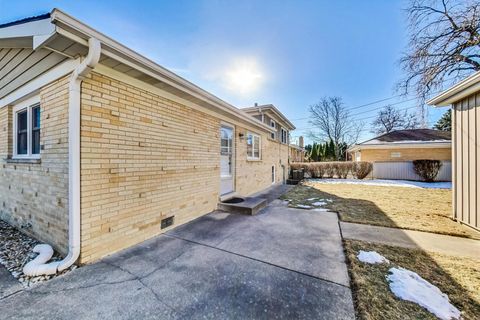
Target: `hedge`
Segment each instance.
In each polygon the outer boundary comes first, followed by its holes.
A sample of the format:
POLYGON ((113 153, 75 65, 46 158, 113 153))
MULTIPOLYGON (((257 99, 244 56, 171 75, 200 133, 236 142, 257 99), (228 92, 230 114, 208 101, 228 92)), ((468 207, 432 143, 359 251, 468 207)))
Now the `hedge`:
POLYGON ((357 162, 347 162, 338 161, 334 162, 316 162, 294 163, 290 165, 292 170, 297 170, 302 169, 312 178, 336 178, 343 179, 347 178, 348 174, 351 172, 354 177, 360 179, 364 179, 371 172, 373 167, 371 163, 363 161, 357 162))

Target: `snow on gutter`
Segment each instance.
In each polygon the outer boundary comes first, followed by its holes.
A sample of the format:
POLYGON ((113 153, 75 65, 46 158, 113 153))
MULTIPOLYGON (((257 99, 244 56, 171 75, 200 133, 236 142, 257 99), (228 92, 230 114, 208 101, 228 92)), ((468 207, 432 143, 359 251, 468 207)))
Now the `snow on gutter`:
POLYGON ((274 132, 271 127, 263 123, 237 108, 168 70, 149 59, 139 54, 107 36, 97 31, 65 13, 55 8, 51 14, 52 23, 58 25, 57 32, 60 34, 82 44, 87 45, 87 39, 92 37, 98 39, 102 44, 102 54, 116 60, 137 70, 161 81, 196 98, 201 100, 233 117, 238 118, 256 127, 269 132, 274 132))
POLYGON ((476 92, 480 91, 480 71, 479 71, 461 81, 457 84, 450 88, 433 98, 427 101, 427 104, 437 107, 446 106, 450 105, 476 92))
POLYGON ((25 265, 23 269, 24 274, 31 276, 54 274, 70 267, 78 258, 80 254, 80 221, 81 217, 80 210, 80 114, 81 92, 81 84, 83 80, 95 67, 99 61, 101 53, 101 45, 100 41, 94 38, 89 38, 88 43, 89 50, 85 59, 73 72, 70 78, 69 85, 68 130, 69 129, 68 139, 69 157, 69 218, 68 239, 69 249, 67 256, 62 260, 49 263, 46 263, 52 256, 53 251, 49 245, 43 244, 35 246, 33 251, 39 253, 39 256, 25 265))

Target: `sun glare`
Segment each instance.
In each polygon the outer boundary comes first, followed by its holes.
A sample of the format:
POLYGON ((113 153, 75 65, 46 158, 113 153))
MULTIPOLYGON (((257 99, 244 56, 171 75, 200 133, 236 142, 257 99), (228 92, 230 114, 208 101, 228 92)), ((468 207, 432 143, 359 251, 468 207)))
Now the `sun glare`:
POLYGON ((227 80, 227 86, 230 90, 235 91, 242 94, 246 94, 254 91, 258 89, 261 83, 263 77, 261 73, 257 63, 253 60, 243 60, 234 62, 231 68, 226 72, 227 80))

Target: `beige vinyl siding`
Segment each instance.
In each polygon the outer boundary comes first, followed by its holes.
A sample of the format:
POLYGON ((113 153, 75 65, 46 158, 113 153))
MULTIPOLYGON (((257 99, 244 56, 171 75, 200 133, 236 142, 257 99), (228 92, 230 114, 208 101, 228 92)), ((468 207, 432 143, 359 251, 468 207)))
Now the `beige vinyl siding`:
POLYGON ((476 228, 480 228, 478 204, 480 198, 479 193, 480 178, 478 176, 480 161, 479 157, 480 153, 480 134, 479 130, 480 122, 480 112, 479 110, 480 98, 478 94, 474 94, 454 104, 452 116, 454 149, 453 150, 453 166, 454 200, 453 202, 454 218, 464 223, 476 228))

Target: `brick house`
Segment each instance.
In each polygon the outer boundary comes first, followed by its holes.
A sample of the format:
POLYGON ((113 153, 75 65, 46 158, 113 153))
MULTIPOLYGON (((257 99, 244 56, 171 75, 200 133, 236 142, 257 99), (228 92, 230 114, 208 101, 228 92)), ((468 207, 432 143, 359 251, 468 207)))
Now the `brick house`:
POLYGON ((353 161, 367 161, 373 163, 373 177, 383 179, 395 179, 418 180, 422 179, 414 173, 412 161, 423 159, 441 160, 443 165, 436 180, 451 181, 451 133, 432 129, 411 129, 409 130, 397 130, 387 133, 357 144, 351 147, 347 151, 353 161))
POLYGON ((0 217, 51 245, 67 257, 49 273, 64 269, 76 261, 86 263, 145 240, 171 228, 162 223, 174 216, 174 226, 184 223, 216 209, 219 199, 235 195, 245 196, 283 182, 288 171, 288 131, 295 128, 278 110, 271 116, 280 126, 274 127, 248 112, 238 109, 59 10, 54 9, 51 13, 0 25, 0 217))

